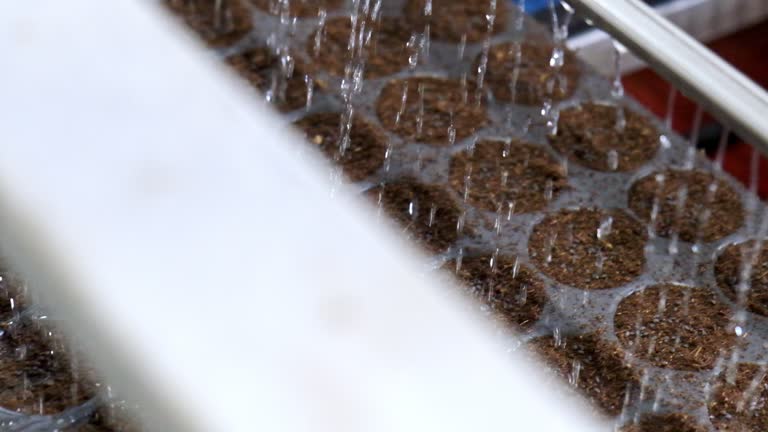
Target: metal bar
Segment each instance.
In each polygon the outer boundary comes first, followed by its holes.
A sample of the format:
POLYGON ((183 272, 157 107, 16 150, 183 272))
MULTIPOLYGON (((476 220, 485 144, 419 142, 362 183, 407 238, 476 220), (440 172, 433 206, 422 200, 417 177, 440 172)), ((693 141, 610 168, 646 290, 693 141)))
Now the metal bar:
POLYGON ((764 154, 768 156, 768 122, 765 117, 768 112, 768 93, 713 52, 639 0, 571 0, 578 11, 592 20, 652 66, 658 72, 685 94, 700 103, 705 109, 734 130, 740 137, 751 143, 764 154))
MULTIPOLYGON (((701 42, 705 43, 760 22, 768 17, 768 3, 764 0, 676 0, 653 7, 655 11, 701 42)), ((599 29, 594 28, 588 31, 578 33, 569 38, 568 47, 578 52, 580 57, 601 73, 607 75, 612 74, 614 65, 614 49, 610 35, 599 29)), ((621 65, 622 73, 631 73, 648 65, 629 51, 622 52, 621 65)))
POLYGON ((545 383, 536 366, 516 353, 510 358, 481 324, 430 275, 423 275, 422 258, 396 240, 394 232, 376 224, 376 215, 341 187, 331 200, 327 167, 294 134, 221 69, 218 61, 174 30, 176 26, 152 10, 154 1, 31 0, 0 3, 0 47, 3 78, 0 82, 3 146, 0 162, 0 244, 73 333, 80 336, 96 362, 123 393, 140 401, 156 431, 378 432, 383 431, 608 431, 589 416, 589 409, 545 383))

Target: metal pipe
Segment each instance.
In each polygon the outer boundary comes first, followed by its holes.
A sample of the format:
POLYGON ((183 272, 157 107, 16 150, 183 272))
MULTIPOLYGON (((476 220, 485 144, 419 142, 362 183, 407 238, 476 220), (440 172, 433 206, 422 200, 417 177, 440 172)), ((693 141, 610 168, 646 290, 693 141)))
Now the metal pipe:
POLYGON ((713 52, 639 0, 570 0, 577 10, 626 46, 685 94, 700 103, 705 109, 734 130, 737 135, 751 143, 764 155, 768 155, 768 122, 765 117, 768 112, 768 93, 713 52))

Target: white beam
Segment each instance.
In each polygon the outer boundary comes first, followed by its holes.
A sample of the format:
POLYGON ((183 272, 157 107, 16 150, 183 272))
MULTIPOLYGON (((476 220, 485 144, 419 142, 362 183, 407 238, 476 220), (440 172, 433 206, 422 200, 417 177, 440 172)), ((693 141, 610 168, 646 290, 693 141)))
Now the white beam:
POLYGON ((0 243, 43 297, 86 343, 99 367, 126 393, 141 402, 155 430, 214 431, 510 431, 603 431, 557 389, 545 386, 537 368, 517 356, 508 357, 483 325, 473 319, 435 280, 420 274, 422 258, 393 239, 392 232, 374 224, 374 215, 343 190, 332 199, 325 169, 314 153, 301 155, 297 137, 280 127, 279 118, 261 107, 188 39, 170 31, 172 24, 147 6, 155 3, 130 0, 26 0, 0 2, 0 110, 3 140, 0 161, 0 243))

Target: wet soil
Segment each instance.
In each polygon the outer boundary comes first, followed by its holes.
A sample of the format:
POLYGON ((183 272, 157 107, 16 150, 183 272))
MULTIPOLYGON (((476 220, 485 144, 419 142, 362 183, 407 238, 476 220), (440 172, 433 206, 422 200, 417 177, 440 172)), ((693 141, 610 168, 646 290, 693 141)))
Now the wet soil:
MULTIPOLYGON (((520 43, 508 42, 492 46, 487 56, 487 66, 484 79, 492 91, 495 98, 500 101, 532 106, 541 106, 545 100, 557 102, 570 98, 578 85, 581 69, 575 56, 571 51, 565 50, 563 66, 556 70, 549 65, 555 46, 544 42, 524 42, 520 43)), ((483 54, 479 54, 475 64, 482 64, 483 54)))
POLYGON ((210 45, 217 47, 232 45, 250 32, 252 28, 252 19, 250 11, 242 0, 223 0, 221 9, 217 10, 216 5, 216 0, 164 0, 165 4, 174 13, 182 18, 191 29, 210 45))
POLYGON ((430 27, 430 34, 431 38, 438 41, 459 42, 465 38, 466 42, 471 43, 478 42, 503 31, 507 26, 511 16, 514 12, 509 9, 506 1, 496 1, 496 10, 492 9, 490 1, 442 0, 430 0, 431 8, 431 15, 425 16, 425 10, 426 0, 408 0, 403 11, 406 20, 414 27, 422 31, 428 23, 430 27), (489 15, 495 16, 492 28, 489 33, 489 15))
POLYGON ((308 142, 316 146, 329 158, 333 160, 339 165, 350 180, 355 181, 361 181, 375 173, 383 165, 387 148, 385 136, 371 124, 359 117, 354 117, 349 130, 349 141, 346 149, 342 153, 340 146, 342 136, 342 115, 338 113, 318 113, 307 116, 296 122, 295 126, 304 132, 308 142))
POLYGON ((720 357, 729 355, 729 351, 737 341, 735 333, 729 329, 731 314, 730 308, 718 300, 715 294, 709 290, 669 284, 662 284, 646 288, 627 297, 618 305, 614 321, 616 334, 623 346, 637 357, 659 367, 679 370, 698 371, 713 368, 720 357))
MULTIPOLYGON (((303 108, 307 105, 308 91, 306 67, 296 62, 287 75, 281 67, 279 58, 266 47, 255 47, 238 54, 228 57, 226 62, 236 70, 238 74, 247 80, 281 111, 291 111, 303 108)), ((319 84, 313 81, 313 92, 315 86, 323 87, 322 83, 319 84)))
POLYGON ((659 147, 659 133, 647 118, 628 109, 624 109, 626 123, 623 129, 617 126, 617 107, 594 103, 585 103, 578 106, 565 109, 559 113, 558 129, 555 135, 549 137, 550 142, 557 151, 581 165, 599 171, 630 171, 638 168, 654 158, 659 147))
POLYGON ((715 263, 715 276, 719 286, 726 295, 738 305, 744 304, 750 311, 768 317, 768 243, 763 242, 761 247, 754 240, 742 243, 731 245, 724 249, 715 263), (750 271, 750 276, 743 282, 748 282, 748 286, 743 287, 748 290, 741 294, 742 273, 748 264, 750 271))
POLYGON ((487 305, 498 320, 517 330, 530 328, 539 318, 548 298, 542 281, 529 267, 519 264, 515 256, 479 254, 463 256, 457 269, 457 260, 450 260, 442 267, 447 271, 455 274, 466 290, 472 297, 487 305))
POLYGON ((324 37, 320 38, 320 45, 317 44, 317 32, 313 33, 306 42, 306 49, 311 55, 315 67, 326 71, 332 75, 343 78, 348 72, 350 77, 354 69, 347 71, 348 66, 360 63, 364 66, 364 77, 370 79, 379 78, 396 73, 406 68, 409 64, 409 51, 407 44, 411 36, 411 31, 400 19, 384 17, 377 21, 373 22, 361 20, 354 32, 359 35, 361 28, 367 31, 373 31, 363 48, 357 47, 353 53, 349 48, 352 25, 350 17, 336 17, 328 20, 323 31, 324 37))
POLYGON ((708 173, 697 171, 670 170, 644 177, 633 184, 629 192, 629 207, 642 219, 649 223, 653 214, 654 204, 658 203, 658 215, 653 225, 658 236, 670 238, 676 233, 683 241, 692 242, 699 240, 706 242, 714 241, 733 233, 744 224, 744 213, 740 197, 728 184, 708 173), (663 183, 658 182, 663 178, 663 183))
POLYGON ((476 143, 473 149, 456 154, 451 161, 449 174, 451 186, 460 194, 465 196, 470 205, 489 211, 507 213, 527 213, 542 210, 561 191, 568 187, 566 174, 562 165, 543 148, 517 140, 507 142, 496 140, 483 140, 476 143))
POLYGON ((646 240, 644 226, 621 210, 602 211, 591 209, 564 210, 546 217, 535 226, 529 240, 529 255, 536 266, 545 274, 561 283, 585 290, 614 288, 627 283, 639 276, 643 271, 645 263, 644 249, 646 240))
POLYGON ((711 397, 708 403, 710 419, 719 432, 756 432, 768 431, 768 382, 765 367, 749 364, 738 365, 736 369, 726 368, 715 381, 711 397))
POLYGON ((452 144, 450 137, 454 134, 456 141, 466 138, 489 123, 485 107, 480 102, 473 98, 474 88, 472 84, 463 84, 459 81, 429 77, 417 77, 391 81, 383 88, 376 105, 378 117, 385 128, 405 138, 415 141, 444 146, 452 144))
MULTIPOLYGON (((382 208, 384 212, 401 225, 406 236, 415 240, 433 252, 439 253, 444 251, 454 244, 459 237, 458 225, 462 212, 449 194, 442 188, 421 183, 417 180, 404 178, 375 187, 367 191, 367 195, 371 198, 382 208)), ((466 227, 462 227, 462 232, 471 236, 471 230, 466 227)))
POLYGON ((54 414, 79 405, 95 396, 95 387, 84 382, 84 378, 91 375, 86 369, 74 369, 69 357, 62 346, 45 336, 43 330, 30 321, 23 321, 7 330, 0 341, 0 407, 28 414, 54 414))
POLYGON ((579 390, 596 407, 604 414, 614 416, 622 411, 626 398, 631 403, 639 398, 641 392, 640 373, 625 363, 623 354, 617 345, 602 340, 596 333, 586 335, 563 337, 559 345, 552 336, 534 339, 529 345, 536 353, 566 381, 579 390))
POLYGON ((661 414, 657 415, 650 415, 641 417, 638 423, 623 427, 619 432, 708 432, 705 428, 687 416, 678 414, 661 414))
MULTIPOLYGON (((345 0, 290 0, 289 15, 293 17, 304 18, 318 17, 321 10, 325 10, 326 12, 331 12, 340 8, 344 5, 345 0)), ((279 0, 250 0, 252 4, 262 11, 271 13, 275 15, 280 15, 281 11, 279 0)))

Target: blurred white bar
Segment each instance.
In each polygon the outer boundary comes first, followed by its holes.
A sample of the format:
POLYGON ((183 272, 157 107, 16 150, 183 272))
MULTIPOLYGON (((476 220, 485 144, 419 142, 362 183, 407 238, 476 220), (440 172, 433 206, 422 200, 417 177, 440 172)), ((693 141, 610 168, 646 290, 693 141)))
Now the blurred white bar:
POLYGON ((3 141, 0 156, 0 243, 36 289, 85 343, 99 366, 122 391, 141 403, 154 431, 334 431, 594 431, 609 430, 586 415, 587 410, 541 378, 539 367, 508 353, 435 279, 421 274, 422 258, 394 239, 391 231, 375 224, 373 213, 340 190, 332 200, 325 168, 315 153, 301 154, 304 145, 282 126, 282 121, 259 105, 188 37, 171 32, 174 25, 143 2, 132 0, 28 0, 0 2, 0 109, 3 141))

